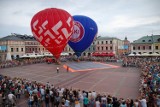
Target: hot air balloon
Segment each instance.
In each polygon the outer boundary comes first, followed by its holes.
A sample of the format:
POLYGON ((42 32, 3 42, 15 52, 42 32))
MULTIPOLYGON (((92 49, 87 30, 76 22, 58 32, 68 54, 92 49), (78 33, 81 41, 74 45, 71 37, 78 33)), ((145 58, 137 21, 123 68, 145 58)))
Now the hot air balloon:
POLYGON ((94 39, 98 31, 97 25, 95 21, 90 18, 86 16, 80 15, 75 15, 74 17, 73 15, 74 23, 74 28, 73 33, 68 43, 69 45, 74 51, 77 57, 80 57, 82 52, 84 51, 90 46, 94 39))
POLYGON ((71 15, 66 11, 61 9, 53 8, 48 8, 39 12, 34 15, 31 21, 31 29, 34 36, 47 50, 51 52, 56 59, 58 59, 59 58, 61 53, 66 45, 67 45, 68 41, 70 38, 73 31, 73 19, 71 15))

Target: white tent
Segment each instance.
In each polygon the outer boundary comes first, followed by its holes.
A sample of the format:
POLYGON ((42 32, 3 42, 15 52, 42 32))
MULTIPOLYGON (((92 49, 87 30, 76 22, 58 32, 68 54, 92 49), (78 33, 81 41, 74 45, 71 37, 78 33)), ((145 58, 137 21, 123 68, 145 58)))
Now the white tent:
POLYGON ((142 55, 137 53, 135 56, 140 56, 142 55))
POLYGON ((62 51, 61 56, 68 56, 70 54, 68 53, 63 52, 62 51))
POLYGON ((149 56, 160 56, 160 54, 156 53, 153 53, 149 56))
POLYGON ((28 55, 25 54, 19 57, 22 58, 32 58, 43 57, 45 55, 43 55, 37 54, 39 55, 33 54, 26 54, 28 55))
POLYGON ((29 55, 23 54, 25 55, 20 56, 20 58, 29 58, 29 55))
POLYGON ((127 56, 134 56, 136 55, 132 53, 127 56))
POLYGON ((36 57, 43 57, 45 55, 37 54, 36 57))
POLYGON ((8 52, 6 58, 6 60, 12 60, 10 52, 8 52))
POLYGON ((44 56, 54 56, 50 53, 44 53, 44 56))
POLYGON ((142 53, 141 56, 150 56, 150 54, 146 53, 142 53))

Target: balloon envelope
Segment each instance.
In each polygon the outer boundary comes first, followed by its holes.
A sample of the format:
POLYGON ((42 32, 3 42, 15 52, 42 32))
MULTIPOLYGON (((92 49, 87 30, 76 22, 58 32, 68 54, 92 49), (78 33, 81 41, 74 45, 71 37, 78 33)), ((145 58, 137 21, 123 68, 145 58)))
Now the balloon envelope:
POLYGON ((58 59, 59 58, 61 53, 68 42, 73 31, 73 19, 71 15, 66 11, 61 9, 53 8, 49 8, 44 10, 43 10, 34 15, 31 21, 31 29, 34 36, 45 48, 53 54, 56 59, 58 59))
POLYGON ((93 20, 90 18, 86 16, 79 15, 75 15, 74 17, 73 15, 74 23, 74 28, 73 33, 68 43, 72 49, 73 49, 75 53, 78 57, 82 55, 80 54, 87 49, 91 44, 93 41, 98 31, 97 25, 94 20, 93 20))

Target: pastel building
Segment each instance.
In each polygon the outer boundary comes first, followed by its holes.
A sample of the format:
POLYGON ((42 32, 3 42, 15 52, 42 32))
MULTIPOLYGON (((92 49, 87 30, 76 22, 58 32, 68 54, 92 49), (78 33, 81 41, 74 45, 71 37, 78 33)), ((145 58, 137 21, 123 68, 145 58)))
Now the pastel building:
POLYGON ((139 39, 132 42, 131 45, 131 53, 135 54, 139 54, 146 53, 151 54, 157 52, 155 53, 160 53, 160 35, 153 35, 149 36, 144 36, 139 39))

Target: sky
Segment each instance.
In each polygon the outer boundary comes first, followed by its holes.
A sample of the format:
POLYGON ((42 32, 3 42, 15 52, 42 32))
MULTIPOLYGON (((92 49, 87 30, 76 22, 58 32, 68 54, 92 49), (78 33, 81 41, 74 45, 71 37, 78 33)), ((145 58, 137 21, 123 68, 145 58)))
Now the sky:
POLYGON ((116 37, 123 40, 126 36, 131 42, 133 41, 140 38, 140 37, 154 34, 155 35, 160 35, 160 0, 0 0, 0 38, 11 34, 12 33, 32 35, 30 25, 33 16, 38 12, 44 9, 49 8, 58 8, 63 9, 70 13, 72 16, 77 15, 83 15, 87 16, 91 18, 97 23, 98 29, 98 36, 105 36, 116 37))

